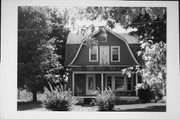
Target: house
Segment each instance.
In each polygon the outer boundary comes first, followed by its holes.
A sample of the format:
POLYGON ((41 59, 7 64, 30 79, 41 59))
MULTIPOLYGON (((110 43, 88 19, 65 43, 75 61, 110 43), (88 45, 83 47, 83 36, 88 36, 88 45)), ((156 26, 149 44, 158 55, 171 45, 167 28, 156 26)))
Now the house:
POLYGON ((139 47, 138 41, 137 39, 126 34, 118 34, 104 27, 104 31, 107 36, 103 39, 98 36, 98 31, 93 37, 98 41, 98 45, 95 45, 91 48, 86 45, 84 38, 87 37, 86 35, 69 33, 66 45, 65 61, 65 65, 70 68, 69 72, 69 76, 67 86, 69 88, 72 90, 74 96, 79 96, 88 97, 95 95, 96 90, 102 91, 106 88, 111 88, 117 95, 130 96, 135 96, 138 94, 135 90, 135 85, 140 82, 139 77, 136 73, 133 73, 131 78, 123 74, 121 70, 128 67, 134 67, 139 65, 136 54, 137 50, 139 47))

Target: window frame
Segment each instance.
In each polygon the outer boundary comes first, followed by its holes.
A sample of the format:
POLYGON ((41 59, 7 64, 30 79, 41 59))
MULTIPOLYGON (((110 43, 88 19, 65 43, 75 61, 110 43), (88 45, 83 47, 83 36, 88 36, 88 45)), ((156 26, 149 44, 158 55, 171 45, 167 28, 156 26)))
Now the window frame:
POLYGON ((120 62, 120 46, 111 46, 111 62, 120 62), (118 48, 118 60, 113 60, 113 48, 118 48))
POLYGON ((92 47, 96 47, 96 60, 92 60, 91 57, 91 50, 93 49, 89 48, 89 62, 98 62, 98 46, 94 46, 92 47))

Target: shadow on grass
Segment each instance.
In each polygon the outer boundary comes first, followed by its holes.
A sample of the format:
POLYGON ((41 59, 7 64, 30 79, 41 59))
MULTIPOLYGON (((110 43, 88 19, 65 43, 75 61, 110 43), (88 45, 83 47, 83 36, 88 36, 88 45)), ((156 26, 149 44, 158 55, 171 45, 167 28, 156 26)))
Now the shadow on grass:
POLYGON ((161 105, 157 106, 149 106, 142 108, 137 108, 125 109, 121 110, 120 108, 116 110, 112 110, 114 111, 125 112, 166 112, 166 107, 164 104, 163 106, 161 105))
POLYGON ((29 102, 17 102, 17 110, 20 111, 32 110, 33 109, 43 108, 43 106, 40 101, 35 102, 31 101, 29 102))

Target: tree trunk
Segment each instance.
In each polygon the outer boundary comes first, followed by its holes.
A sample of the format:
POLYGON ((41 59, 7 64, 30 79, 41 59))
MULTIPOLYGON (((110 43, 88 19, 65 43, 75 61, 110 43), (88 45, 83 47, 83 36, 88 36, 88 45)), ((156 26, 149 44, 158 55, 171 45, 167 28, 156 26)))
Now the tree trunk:
POLYGON ((37 92, 35 88, 32 92, 33 94, 33 101, 36 102, 37 100, 37 92))

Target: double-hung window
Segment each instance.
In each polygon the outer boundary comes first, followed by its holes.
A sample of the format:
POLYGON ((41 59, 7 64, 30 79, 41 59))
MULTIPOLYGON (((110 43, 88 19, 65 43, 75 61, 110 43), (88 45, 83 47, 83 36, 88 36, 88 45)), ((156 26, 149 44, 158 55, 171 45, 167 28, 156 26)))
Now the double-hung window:
POLYGON ((111 62, 119 62, 120 60, 120 46, 111 46, 111 62))
POLYGON ((98 62, 98 46, 94 46, 91 48, 89 48, 89 61, 92 62, 98 62))

